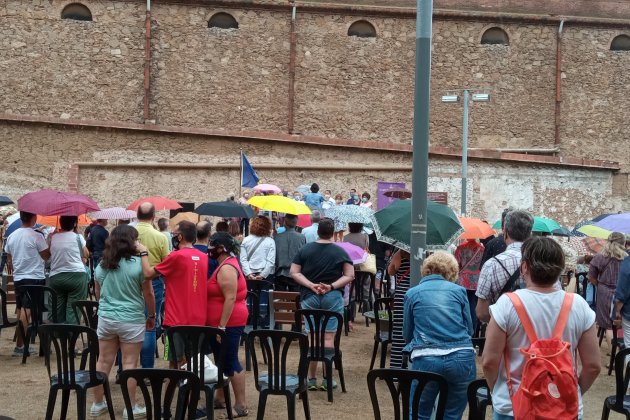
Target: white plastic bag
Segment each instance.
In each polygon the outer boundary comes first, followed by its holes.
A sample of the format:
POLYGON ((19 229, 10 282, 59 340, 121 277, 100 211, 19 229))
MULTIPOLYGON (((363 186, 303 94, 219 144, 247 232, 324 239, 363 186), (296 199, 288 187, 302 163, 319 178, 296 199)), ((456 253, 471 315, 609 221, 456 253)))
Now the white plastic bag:
MULTIPOLYGON (((218 381, 218 368, 207 355, 198 354, 197 356, 199 362, 198 366, 201 366, 202 360, 203 356, 204 370, 204 383, 213 383, 218 381)), ((183 365, 181 369, 185 370, 187 369, 187 365, 183 365)))

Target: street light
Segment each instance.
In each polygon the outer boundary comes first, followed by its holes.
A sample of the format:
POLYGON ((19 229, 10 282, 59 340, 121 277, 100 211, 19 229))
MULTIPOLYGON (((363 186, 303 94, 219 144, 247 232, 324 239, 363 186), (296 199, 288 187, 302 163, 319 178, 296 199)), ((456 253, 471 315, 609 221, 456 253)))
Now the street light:
MULTIPOLYGON (((461 193, 461 213, 464 217, 467 212, 466 204, 467 190, 467 164, 468 142, 469 103, 470 91, 469 89, 463 89, 463 117, 462 140, 462 170, 461 193)), ((490 93, 474 93, 472 96, 472 102, 489 102, 490 98, 490 93)), ((459 95, 452 94, 442 96, 442 102, 449 103, 459 102, 459 95)))

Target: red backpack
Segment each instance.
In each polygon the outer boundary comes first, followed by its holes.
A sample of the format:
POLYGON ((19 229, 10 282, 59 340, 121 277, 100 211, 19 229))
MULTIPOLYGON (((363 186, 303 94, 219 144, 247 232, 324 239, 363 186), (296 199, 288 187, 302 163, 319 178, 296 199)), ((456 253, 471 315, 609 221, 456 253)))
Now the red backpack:
POLYGON ((562 335, 566 325, 573 302, 573 293, 566 293, 551 339, 539 339, 536 334, 526 310, 517 294, 513 293, 507 293, 516 311, 529 340, 530 344, 529 348, 521 348, 520 352, 524 355, 525 361, 523 365, 521 382, 517 392, 513 392, 510 374, 509 352, 506 350, 505 361, 508 387, 512 403, 515 420, 541 420, 545 419, 562 420, 575 420, 578 415, 578 386, 577 377, 573 362, 570 343, 562 341, 562 335))

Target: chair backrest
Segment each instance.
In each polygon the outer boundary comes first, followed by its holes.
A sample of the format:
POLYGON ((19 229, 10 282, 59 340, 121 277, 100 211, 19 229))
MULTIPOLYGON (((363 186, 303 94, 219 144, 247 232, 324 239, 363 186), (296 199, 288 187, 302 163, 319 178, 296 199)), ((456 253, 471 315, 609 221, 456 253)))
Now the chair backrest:
MULTIPOLYGON (((448 388, 446 380, 440 375, 433 373, 402 369, 375 369, 368 372, 367 378, 368 388, 373 409, 375 420, 381 420, 380 410, 376 388, 376 383, 377 379, 383 380, 386 384, 389 390, 394 409, 394 420, 408 419, 415 420, 419 419, 419 405, 420 397, 426 385, 431 382, 437 383, 439 390, 438 404, 435 419, 440 420, 444 418, 448 388), (413 395, 411 395, 411 387, 415 382, 416 386, 413 395)), ((386 418, 392 418, 387 415, 386 418)))
POLYGON ((269 301, 270 325, 273 329, 274 324, 295 324, 295 313, 299 308, 300 292, 276 291, 269 291, 269 301))
POLYGON ((260 380, 266 380, 267 388, 272 393, 283 393, 287 387, 287 369, 289 365, 288 357, 289 349, 293 342, 297 341, 299 346, 299 351, 298 368, 296 373, 298 378, 300 388, 306 390, 308 363, 307 355, 308 351, 308 340, 307 335, 299 332, 278 330, 254 330, 247 335, 247 345, 252 356, 255 383, 257 390, 261 391, 260 380), (260 377, 258 366, 258 360, 256 350, 256 340, 258 340, 261 351, 263 355, 263 360, 267 360, 267 376, 260 377))
POLYGON ((90 382, 97 382, 96 373, 96 364, 98 353, 98 339, 95 330, 85 326, 70 324, 46 324, 39 326, 38 330, 44 351, 45 363, 49 376, 56 374, 60 385, 71 386, 75 384, 75 372, 77 371, 75 361, 78 363, 81 359, 75 359, 75 350, 78 338, 79 340, 83 333, 87 338, 86 346, 89 350, 89 362, 88 367, 90 382), (51 353, 51 348, 54 348, 54 357, 51 353), (52 360, 53 356, 55 360, 54 366, 52 360))
POLYGON ((8 320, 7 301, 7 294, 1 287, 0 289, 0 318, 1 316, 0 323, 0 327, 5 326, 11 326, 16 324, 14 323, 10 323, 8 320))
POLYGON ((624 397, 626 394, 630 381, 630 363, 626 364, 625 362, 627 357, 630 356, 630 348, 619 351, 615 358, 615 369, 616 391, 616 405, 623 408, 624 402, 624 397))
POLYGON ((201 388, 201 381, 194 373, 187 371, 171 369, 130 369, 121 371, 120 378, 120 383, 125 405, 129 418, 133 420, 133 410, 127 386, 128 379, 132 378, 136 380, 138 387, 141 391, 146 409, 146 419, 153 420, 169 419, 170 409, 175 395, 178 390, 178 384, 185 380, 187 381, 187 387, 183 389, 185 393, 182 401, 187 401, 188 419, 192 420, 196 418, 196 410, 201 388), (149 392, 145 379, 147 379, 151 385, 151 395, 149 392), (165 384, 166 388, 164 394, 164 400, 162 403, 162 389, 165 384), (165 378, 169 381, 164 382, 165 378))
POLYGON ((97 316, 99 304, 98 302, 89 300, 80 300, 73 303, 72 305, 77 317, 77 319, 81 319, 84 325, 96 330, 98 322, 98 316, 97 316))
POLYGON ((477 379, 470 383, 467 390, 468 408, 469 415, 468 420, 485 420, 485 411, 487 406, 492 404, 491 394, 490 393, 486 379, 477 379))
POLYGON ((393 320, 392 314, 393 298, 391 297, 377 298, 374 303, 374 309, 376 332, 377 336, 379 336, 384 332, 388 332, 388 339, 392 340, 393 320), (380 320, 380 314, 382 312, 387 315, 387 320, 380 320), (383 331, 382 327, 385 325, 389 326, 387 331, 383 331))
POLYGON ((247 325, 251 326, 254 330, 258 328, 259 319, 260 313, 260 301, 259 297, 256 293, 252 291, 247 291, 246 303, 249 311, 248 318, 246 324, 247 325))
POLYGON ((223 374, 223 368, 227 350, 227 340, 225 332, 221 329, 207 326, 176 326, 168 328, 167 333, 169 344, 169 352, 172 352, 175 360, 180 360, 185 357, 186 363, 186 369, 198 375, 203 385, 205 382, 205 357, 198 357, 199 354, 207 354, 211 352, 210 342, 213 338, 221 343, 218 357, 215 357, 214 362, 218 369, 218 385, 222 386, 225 380, 223 374), (177 353, 177 342, 183 343, 184 353, 183 355, 177 353))
MULTIPOLYGON (((51 306, 49 310, 51 311, 53 324, 58 321, 56 312, 57 302, 57 292, 50 287, 42 285, 26 285, 21 287, 24 293, 28 296, 31 301, 42 302, 46 303, 44 299, 47 292, 50 296, 51 300, 50 302, 51 306)), ((42 318, 42 309, 39 305, 33 304, 31 308, 32 320, 36 325, 42 318)))
POLYGON ((307 325, 309 330, 307 333, 310 339, 309 341, 310 345, 308 357, 312 360, 325 360, 325 339, 326 327, 329 321, 333 318, 337 320, 337 328, 335 332, 334 343, 334 350, 337 355, 340 349, 340 341, 343 328, 343 317, 336 312, 324 310, 305 309, 301 309, 295 312, 295 321, 297 325, 301 325, 302 320, 307 325))

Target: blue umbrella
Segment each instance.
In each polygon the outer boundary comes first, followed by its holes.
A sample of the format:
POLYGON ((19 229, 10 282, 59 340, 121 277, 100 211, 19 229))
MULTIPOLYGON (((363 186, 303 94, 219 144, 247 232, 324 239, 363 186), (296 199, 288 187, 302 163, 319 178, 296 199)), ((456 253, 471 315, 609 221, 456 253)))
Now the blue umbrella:
MULTIPOLYGON (((8 226, 5 232, 5 237, 9 238, 9 235, 19 228, 22 227, 22 223, 20 219, 19 218, 16 220, 8 226)), ((39 224, 35 224, 35 228, 39 228, 43 226, 44 225, 39 224)))
POLYGON ((626 234, 630 233, 630 213, 621 213, 619 214, 612 214, 600 219, 592 224, 598 227, 611 231, 616 232, 620 232, 626 234))

